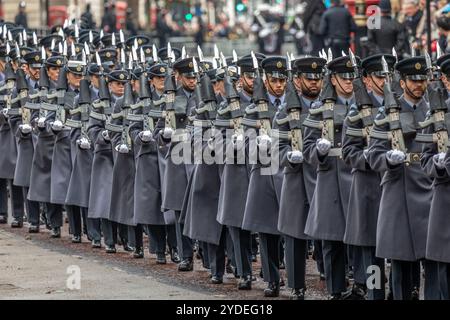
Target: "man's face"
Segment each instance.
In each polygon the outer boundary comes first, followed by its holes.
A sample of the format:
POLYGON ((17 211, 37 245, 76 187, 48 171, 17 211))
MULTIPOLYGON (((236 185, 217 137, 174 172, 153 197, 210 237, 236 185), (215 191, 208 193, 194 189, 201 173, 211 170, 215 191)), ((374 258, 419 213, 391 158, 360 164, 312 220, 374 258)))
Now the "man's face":
POLYGON ((75 74, 71 72, 68 72, 67 74, 68 84, 75 88, 79 88, 80 86, 80 82, 82 78, 82 75, 75 74))
POLYGON ((164 83, 165 77, 163 76, 154 76, 152 79, 152 83, 154 87, 157 91, 162 92, 164 91, 164 83))
POLYGON ((95 75, 91 75, 91 81, 92 85, 96 88, 99 88, 99 76, 95 75))
POLYGON ((39 75, 40 69, 38 68, 34 68, 28 65, 24 65, 26 66, 24 70, 30 77, 32 80, 37 81, 39 79, 39 75))
POLYGON ((265 81, 265 85, 270 94, 277 97, 281 97, 284 93, 286 85, 286 79, 275 78, 269 75, 267 75, 267 77, 265 81))
POLYGON ((422 98, 425 92, 427 84, 427 80, 417 80, 405 79, 407 80, 402 80, 401 79, 400 84, 405 94, 414 99, 418 99, 422 98), (412 92, 413 96, 411 94, 412 92))
POLYGON ((192 92, 193 91, 195 90, 197 84, 197 80, 196 77, 187 77, 183 75, 180 75, 180 81, 184 89, 192 92))
POLYGON ((59 74, 60 68, 58 67, 48 67, 47 69, 47 73, 50 79, 51 80, 55 82, 57 81, 59 74))
POLYGON ((250 94, 254 93, 253 92, 253 88, 254 78, 249 76, 244 73, 240 78, 239 80, 243 90, 250 94))
POLYGON ((222 94, 220 95, 225 96, 224 81, 217 81, 213 83, 213 87, 215 94, 222 94))
POLYGON ((134 92, 139 92, 140 88, 140 85, 138 80, 133 80, 131 81, 132 87, 134 92))
POLYGON ((307 97, 316 98, 320 93, 322 87, 323 81, 322 79, 309 79, 303 76, 299 76, 294 78, 294 83, 296 87, 301 93, 307 97))
POLYGON ((119 97, 123 96, 124 92, 124 83, 116 81, 111 81, 109 84, 109 88, 111 93, 116 96, 119 97))
POLYGON ((368 78, 369 84, 370 82, 370 87, 377 95, 381 96, 385 95, 384 94, 383 88, 385 83, 386 78, 385 77, 381 77, 374 75, 370 75, 368 78))
POLYGON ((345 79, 341 77, 338 75, 333 75, 331 78, 332 84, 335 88, 336 92, 339 96, 348 97, 350 97, 353 93, 353 79, 345 79))

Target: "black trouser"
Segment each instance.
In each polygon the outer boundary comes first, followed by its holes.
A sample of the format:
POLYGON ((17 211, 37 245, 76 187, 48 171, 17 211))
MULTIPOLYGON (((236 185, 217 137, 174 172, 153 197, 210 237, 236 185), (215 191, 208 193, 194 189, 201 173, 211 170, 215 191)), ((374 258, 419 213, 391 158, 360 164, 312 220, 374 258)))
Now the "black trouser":
POLYGON ((114 246, 117 242, 117 232, 119 232, 120 238, 124 241, 128 242, 128 228, 124 225, 111 221, 107 219, 101 219, 101 226, 104 238, 104 241, 107 246, 114 246))
POLYGON ((223 232, 227 233, 226 234, 226 249, 227 265, 229 264, 235 268, 236 267, 236 263, 234 251, 233 242, 231 236, 228 231, 228 230, 225 226, 225 230, 223 232))
POLYGON ((135 225, 137 226, 128 226, 128 243, 131 247, 136 248, 143 248, 143 225, 139 224, 135 225))
POLYGON ((69 222, 69 226, 70 232, 73 236, 80 236, 81 238, 82 232, 82 214, 80 208, 80 207, 72 205, 66 205, 65 207, 69 222))
POLYGON ((325 273, 323 257, 322 246, 322 241, 320 240, 314 240, 314 252, 313 252, 315 260, 316 260, 317 268, 319 273, 323 274, 325 273))
POLYGON ((13 185, 13 181, 8 179, 0 179, 0 215, 7 217, 8 215, 8 202, 7 185, 10 192, 10 202, 12 210, 12 217, 17 220, 21 222, 23 221, 24 213, 24 203, 23 192, 22 187, 20 187, 13 185))
POLYGON ((375 253, 377 247, 367 246, 360 247, 362 255, 363 269, 367 278, 373 274, 367 269, 371 266, 378 266, 380 273, 380 279, 373 279, 376 281, 372 281, 371 284, 374 288, 373 289, 369 286, 367 291, 369 300, 385 300, 385 264, 384 259, 376 257, 375 253))
POLYGON ((255 257, 258 253, 258 238, 257 240, 258 235, 255 233, 251 235, 251 245, 252 255, 255 255, 255 257))
POLYGON ((210 269, 209 253, 208 248, 208 243, 201 241, 198 242, 199 246, 199 251, 201 251, 202 261, 204 267, 210 269))
POLYGON ((149 239, 149 247, 150 249, 150 245, 154 250, 154 253, 159 254, 165 254, 166 250, 166 226, 164 225, 147 225, 148 227, 149 235, 148 233, 149 239))
POLYGON ((285 241, 284 236, 280 236, 280 240, 279 245, 280 246, 279 250, 279 254, 280 264, 284 263, 285 256, 284 249, 285 245, 285 241))
POLYGON ((99 218, 89 218, 88 215, 88 208, 84 207, 80 207, 81 212, 83 217, 83 221, 85 221, 87 230, 87 233, 88 239, 98 241, 102 240, 101 239, 101 219, 99 218))
POLYGON ((193 257, 193 244, 192 240, 188 237, 183 235, 184 224, 179 222, 179 220, 181 213, 180 211, 175 211, 176 221, 176 225, 175 223, 176 228, 177 242, 178 251, 180 255, 183 260, 188 258, 192 259, 193 257))
POLYGON ((299 239, 291 237, 292 236, 285 235, 285 251, 286 269, 288 281, 288 287, 295 289, 299 289, 306 288, 305 281, 306 264, 307 250, 307 240, 299 239))
MULTIPOLYGON (((39 202, 35 201, 28 200, 27 198, 28 192, 29 187, 22 187, 22 191, 23 199, 26 199, 25 202, 25 206, 27 213, 27 218, 29 223, 33 225, 38 225, 39 227, 40 221, 40 209, 39 202)), ((54 214, 53 218, 52 216, 54 224, 58 222, 57 218, 54 214)), ((61 220, 61 224, 62 226, 62 222, 61 220)))
POLYGON ((323 240, 322 245, 323 257, 327 288, 329 294, 332 295, 340 294, 346 290, 346 270, 345 266, 346 246, 342 241, 337 241, 323 240))
POLYGON ((8 206, 7 201, 8 203, 7 184, 7 180, 5 179, 0 179, 0 216, 8 217, 8 206))
POLYGON ((450 298, 450 263, 439 262, 438 265, 439 271, 439 275, 441 294, 441 299, 445 300, 449 300, 450 298))
POLYGON ((233 243, 235 259, 237 270, 238 275, 242 277, 246 277, 252 275, 252 252, 251 243, 252 245, 251 236, 251 232, 240 228, 228 226, 228 230, 233 243))
POLYGON ((271 282, 279 283, 280 279, 279 271, 280 253, 280 236, 271 234, 263 233, 259 233, 261 261, 263 272, 264 281, 266 282, 273 283, 271 282))
MULTIPOLYGON (((395 300, 410 300, 412 291, 416 287, 417 289, 417 279, 420 278, 420 261, 407 261, 391 260, 392 274, 392 283, 393 295, 395 300)), ((425 271, 425 283, 424 298, 427 300, 440 299, 439 272, 437 267, 437 263, 427 260, 422 261, 425 271)))
MULTIPOLYGON (((63 212, 62 214, 63 209, 62 205, 50 203, 44 203, 44 206, 48 223, 51 227, 62 227, 63 223, 63 212)), ((35 225, 33 224, 39 225, 39 203, 35 202, 33 205, 34 209, 32 210, 36 213, 33 216, 33 221, 30 221, 31 217, 28 218, 31 224, 35 225)))
POLYGON ((170 224, 172 225, 166 225, 165 228, 167 239, 167 244, 169 248, 170 249, 175 248, 176 250, 177 246, 177 243, 176 228, 175 224, 170 224))
POLYGON ((225 227, 222 227, 219 243, 218 245, 209 243, 207 243, 207 249, 209 261, 209 264, 211 268, 211 275, 219 278, 223 278, 224 273, 225 269, 225 258, 226 236, 226 231, 225 227))
POLYGON ((363 258, 363 254, 362 247, 358 246, 348 245, 348 252, 350 253, 349 256, 351 256, 351 262, 352 268, 354 272, 354 279, 355 283, 359 284, 364 286, 366 284, 367 276, 365 268, 364 270, 363 258))

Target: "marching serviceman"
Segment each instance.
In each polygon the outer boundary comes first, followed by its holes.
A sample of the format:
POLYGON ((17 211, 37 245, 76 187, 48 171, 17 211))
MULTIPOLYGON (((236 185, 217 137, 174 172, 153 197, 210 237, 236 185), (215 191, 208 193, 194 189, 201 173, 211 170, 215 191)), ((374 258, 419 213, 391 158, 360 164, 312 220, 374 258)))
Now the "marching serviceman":
POLYGON ((304 232, 312 238, 322 240, 322 246, 327 289, 332 299, 342 299, 346 288, 346 247, 343 242, 348 205, 348 201, 351 182, 351 168, 342 161, 342 126, 346 115, 350 107, 354 103, 352 81, 356 76, 349 56, 343 56, 328 62, 328 72, 321 95, 322 103, 313 105, 310 111, 310 116, 305 120, 304 155, 305 161, 317 167, 317 182, 313 197, 310 204, 310 210, 304 232))
MULTIPOLYGON (((377 229, 376 246, 376 257, 391 259, 393 297, 397 300, 408 300, 412 298, 413 291, 418 291, 418 279, 420 279, 420 259, 425 259, 428 222, 432 192, 432 179, 421 169, 420 162, 422 145, 414 140, 420 131, 419 122, 424 121, 429 108, 423 97, 427 86, 427 67, 426 58, 421 56, 402 60, 395 67, 401 76, 400 84, 403 90, 403 95, 398 102, 391 90, 390 82, 386 82, 384 89, 384 106, 379 112, 376 118, 374 127, 371 132, 370 145, 367 155, 368 164, 375 170, 384 173, 381 183, 382 191, 377 229)), ((425 298, 428 298, 427 287, 435 269, 435 264, 425 260, 425 298)))
POLYGON ((261 260, 264 280, 268 285, 264 292, 265 297, 278 297, 280 288, 280 277, 279 273, 280 255, 280 234, 277 227, 281 188, 283 175, 277 164, 272 162, 271 130, 273 119, 280 106, 284 103, 287 72, 286 58, 280 56, 265 58, 261 63, 264 74, 264 85, 262 76, 259 74, 257 58, 253 55, 253 66, 257 76, 254 83, 253 94, 253 104, 247 107, 243 123, 248 129, 250 136, 249 155, 255 163, 252 165, 242 228, 251 231, 258 232, 260 240, 261 260), (256 138, 257 149, 253 144, 252 138, 256 138))
POLYGON ((292 290, 290 300, 303 300, 306 288, 305 279, 306 270, 307 242, 309 238, 304 232, 309 209, 309 200, 307 196, 308 183, 315 177, 315 168, 309 164, 303 163, 303 156, 302 125, 314 100, 319 94, 326 60, 318 57, 308 57, 295 60, 293 71, 296 75, 297 81, 301 81, 302 85, 301 97, 297 92, 292 79, 288 80, 286 92, 286 100, 277 114, 274 121, 274 128, 278 129, 280 144, 280 161, 283 168, 284 178, 281 193, 278 223, 278 229, 285 237, 286 248, 285 256, 288 285, 292 290))

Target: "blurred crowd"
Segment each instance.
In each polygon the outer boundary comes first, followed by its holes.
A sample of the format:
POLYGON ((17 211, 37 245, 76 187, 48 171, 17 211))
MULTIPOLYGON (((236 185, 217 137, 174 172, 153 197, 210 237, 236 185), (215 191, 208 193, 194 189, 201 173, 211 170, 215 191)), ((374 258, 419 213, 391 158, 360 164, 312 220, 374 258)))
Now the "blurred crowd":
MULTIPOLYGON (((176 37, 191 36, 200 46, 205 42, 215 42, 221 39, 235 40, 242 39, 258 43, 260 53, 279 54, 284 43, 293 42, 299 55, 306 54, 316 54, 323 48, 331 48, 335 55, 347 50, 353 44, 364 50, 364 56, 380 52, 391 52, 393 46, 399 55, 409 56, 413 47, 418 52, 427 46, 426 0, 380 0, 379 5, 381 17, 380 28, 371 30, 359 30, 344 0, 301 0, 289 9, 262 3, 252 10, 239 13, 231 20, 227 7, 217 10, 213 20, 197 2, 191 10, 194 14, 188 19, 178 11, 165 8, 158 8, 156 22, 152 30, 161 43, 166 43, 169 38, 176 37)), ((450 16, 450 0, 431 0, 431 23, 432 51, 436 53, 438 45, 445 52, 449 46, 450 16)), ((107 32, 117 32, 116 10, 114 2, 107 2, 100 25, 96 26, 89 3, 81 16, 82 28, 100 28, 107 32)), ((135 35, 142 31, 146 26, 139 26, 133 13, 129 7, 126 14, 124 31, 128 34, 135 35)), ((21 1, 15 23, 27 27, 26 5, 21 1)))

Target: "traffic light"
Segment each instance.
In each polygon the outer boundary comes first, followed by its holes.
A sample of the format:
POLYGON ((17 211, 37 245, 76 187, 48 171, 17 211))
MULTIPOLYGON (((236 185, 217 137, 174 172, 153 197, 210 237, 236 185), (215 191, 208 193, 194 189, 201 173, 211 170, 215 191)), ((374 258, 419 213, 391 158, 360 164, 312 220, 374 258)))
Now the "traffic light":
POLYGON ((236 10, 238 13, 242 13, 246 11, 247 11, 247 6, 248 0, 238 0, 236 4, 236 10))

